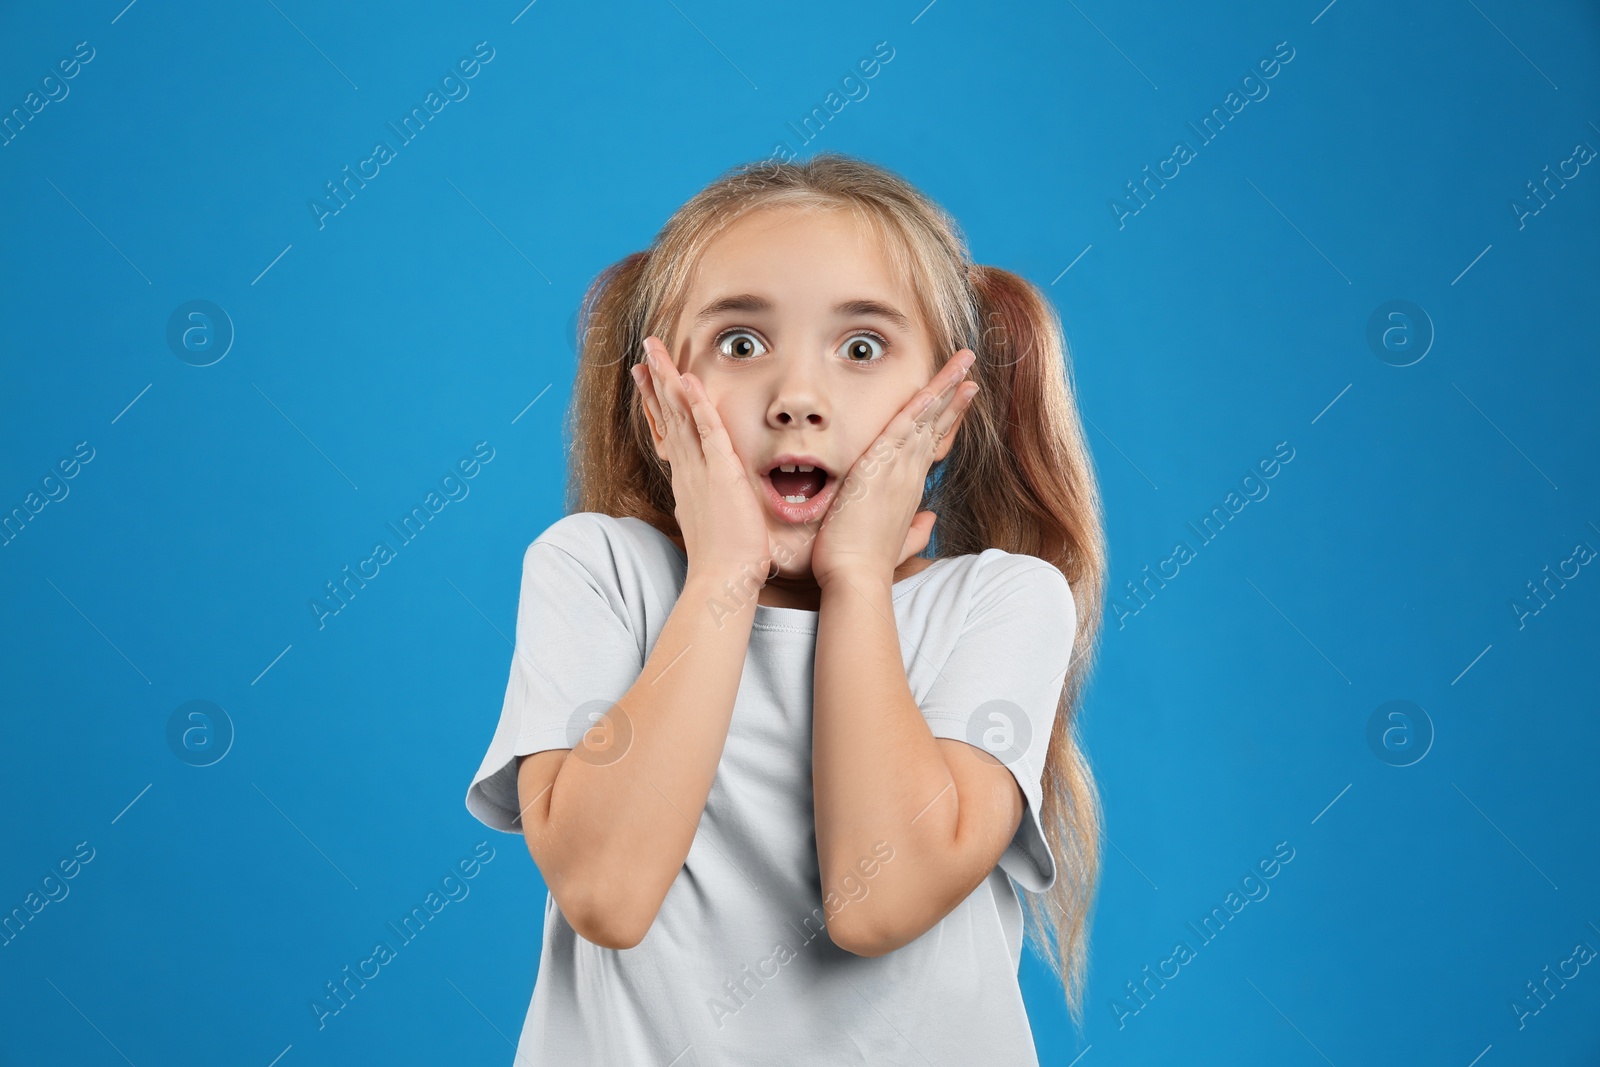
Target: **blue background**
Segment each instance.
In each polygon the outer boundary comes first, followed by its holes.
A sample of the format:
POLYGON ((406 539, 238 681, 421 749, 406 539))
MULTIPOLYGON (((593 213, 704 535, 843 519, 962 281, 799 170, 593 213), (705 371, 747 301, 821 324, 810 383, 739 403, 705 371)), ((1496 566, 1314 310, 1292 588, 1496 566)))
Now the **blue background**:
POLYGON ((1600 164, 1592 161, 1521 224, 1511 204, 1583 142, 1600 149, 1596 8, 1473 0, 1417 4, 1037 5, 660 3, 328 6, 281 0, 224 5, 9 5, 0 16, 0 110, 9 113, 83 40, 95 57, 0 150, 3 510, 16 508, 82 440, 95 455, 1 550, 5 821, 0 910, 14 909, 83 840, 95 856, 0 952, 0 1054, 7 1063, 509 1063, 534 981, 545 892, 522 840, 477 825, 462 803, 501 710, 524 546, 560 515, 574 310, 596 272, 647 243, 672 210, 729 165, 786 150, 855 152, 901 172, 955 213, 979 261, 1018 271, 1045 289, 1062 313, 1107 507, 1111 597, 1083 723, 1109 820, 1083 1035, 1071 1031, 1058 989, 1031 955, 1021 976, 1043 1063, 1230 1063, 1243 1053, 1295 1064, 1594 1064, 1600 1056, 1600 965, 1590 964, 1520 1025, 1512 1002, 1583 943, 1600 950, 1600 860, 1596 853, 1597 567, 1592 562, 1521 617, 1513 605, 1581 544, 1600 549, 1595 301, 1600 164), (469 887, 320 1031, 307 1005, 483 841, 495 850, 469 887), (494 459, 322 629, 308 605, 483 440, 494 459), (495 50, 468 87, 320 228, 309 205, 482 40, 495 50), (169 318, 192 299, 220 306, 234 337, 223 359, 197 368, 167 342, 169 318), (1281 841, 1295 856, 1209 945, 1190 931, 1281 841), (1284 40, 1295 55, 1209 145, 1190 130, 1284 40), (868 88, 805 142, 796 125, 882 40, 895 50, 868 88), (198 749, 234 734, 223 759, 189 766, 167 738, 175 710, 197 699, 222 708, 198 749), (1188 527, 1225 500, 1281 441, 1294 456, 1209 544, 1188 527), (1183 138, 1196 156, 1121 224, 1111 203, 1183 138), (1197 955, 1141 1005, 1125 988, 1183 939, 1197 955), (1195 555, 1142 606, 1126 591, 1182 539, 1195 555), (1421 307, 1374 347, 1368 320, 1392 299, 1421 307), (1368 725, 1397 699, 1419 708, 1375 744, 1368 725))

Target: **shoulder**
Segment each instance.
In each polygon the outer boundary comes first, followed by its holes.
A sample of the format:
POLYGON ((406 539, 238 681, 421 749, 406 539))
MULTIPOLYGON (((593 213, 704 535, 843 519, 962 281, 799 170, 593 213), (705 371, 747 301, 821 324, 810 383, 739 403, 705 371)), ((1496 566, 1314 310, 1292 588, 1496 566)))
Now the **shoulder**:
POLYGON ((542 544, 559 548, 583 562, 596 562, 621 556, 637 556, 648 551, 656 542, 667 541, 666 537, 643 520, 630 516, 619 516, 598 512, 576 512, 565 515, 548 526, 527 548, 529 553, 542 544))
POLYGON ((953 558, 952 575, 959 581, 968 600, 968 617, 973 618, 1001 612, 1009 616, 1031 616, 1041 624, 1075 630, 1077 617, 1075 600, 1069 582, 1061 570, 1048 560, 1024 553, 1014 553, 998 548, 988 548, 979 553, 953 558))
POLYGON ((615 544, 619 533, 617 526, 619 520, 614 516, 596 512, 578 512, 564 515, 544 529, 530 544, 525 555, 533 553, 538 546, 550 546, 561 549, 582 561, 611 550, 615 544))
POLYGON ((524 553, 524 573, 555 567, 569 571, 575 569, 584 572, 590 585, 624 601, 633 602, 638 598, 677 589, 677 574, 685 564, 668 537, 640 518, 596 512, 574 512, 557 519, 531 542, 524 553))

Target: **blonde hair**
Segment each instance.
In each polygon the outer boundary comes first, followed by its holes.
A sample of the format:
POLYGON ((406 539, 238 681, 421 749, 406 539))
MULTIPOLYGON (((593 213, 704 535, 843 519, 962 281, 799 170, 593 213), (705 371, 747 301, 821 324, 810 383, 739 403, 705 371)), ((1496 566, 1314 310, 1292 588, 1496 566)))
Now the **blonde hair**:
POLYGON ((736 220, 757 209, 782 206, 847 211, 879 237, 899 276, 910 278, 933 344, 936 369, 963 347, 978 357, 967 377, 982 385, 947 456, 930 473, 922 507, 939 515, 930 548, 934 558, 974 554, 992 546, 1049 561, 1067 577, 1077 609, 1077 626, 1043 772, 1043 826, 1059 866, 1057 882, 1044 894, 1027 893, 1028 936, 1063 985, 1069 1012, 1081 1031, 1089 914, 1099 879, 1102 817, 1097 787, 1078 739, 1077 708, 1097 648, 1105 591, 1105 548, 1099 493, 1075 402, 1072 370, 1060 321, 1046 297, 1029 281, 1000 268, 973 264, 956 220, 907 181, 878 165, 835 153, 822 153, 803 163, 757 162, 734 167, 687 201, 664 225, 648 250, 632 253, 600 273, 585 295, 580 313, 578 364, 567 429, 571 440, 566 509, 640 518, 671 536, 682 535, 675 518, 669 467, 656 455, 629 368, 641 358, 643 337, 656 335, 675 351, 673 329, 688 295, 692 273, 707 245, 736 220))

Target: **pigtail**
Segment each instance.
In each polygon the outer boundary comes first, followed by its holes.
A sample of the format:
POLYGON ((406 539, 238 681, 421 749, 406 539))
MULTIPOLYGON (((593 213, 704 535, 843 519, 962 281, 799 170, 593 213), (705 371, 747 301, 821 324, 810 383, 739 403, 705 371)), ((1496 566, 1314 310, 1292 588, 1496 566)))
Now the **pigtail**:
POLYGON ((634 252, 602 271, 585 292, 578 320, 578 362, 565 431, 571 444, 565 505, 567 511, 637 516, 659 527, 676 532, 669 468, 656 454, 637 389, 631 378, 631 367, 641 359, 646 328, 643 313, 645 284, 652 252, 634 252))
POLYGON ((1068 580, 1077 610, 1076 634, 1061 636, 1073 649, 1045 759, 1041 820, 1059 868, 1056 884, 1044 894, 1027 894, 1030 938, 1063 982, 1070 1012, 1081 1029, 1086 975, 1088 920, 1100 873, 1102 815, 1097 787, 1081 745, 1077 709, 1093 659, 1102 618, 1106 567, 1101 504, 1091 459, 1077 411, 1073 373, 1060 322, 1053 305, 1031 282, 1001 268, 973 265, 966 271, 978 331, 969 345, 978 357, 970 376, 982 386, 933 485, 926 506, 939 513, 937 556, 977 553, 990 546, 1035 556, 1054 564, 1068 580))

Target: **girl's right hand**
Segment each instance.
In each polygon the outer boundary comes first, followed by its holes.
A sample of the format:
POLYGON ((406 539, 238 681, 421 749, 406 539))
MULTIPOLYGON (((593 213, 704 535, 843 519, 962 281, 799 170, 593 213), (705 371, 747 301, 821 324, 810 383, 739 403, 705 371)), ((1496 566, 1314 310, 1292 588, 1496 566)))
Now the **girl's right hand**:
POLYGON ((685 544, 690 574, 707 573, 718 577, 755 578, 764 584, 771 568, 771 548, 761 499, 699 379, 691 373, 679 374, 664 343, 653 335, 645 339, 646 363, 633 367, 633 378, 640 389, 658 451, 670 465, 675 513, 685 544))

